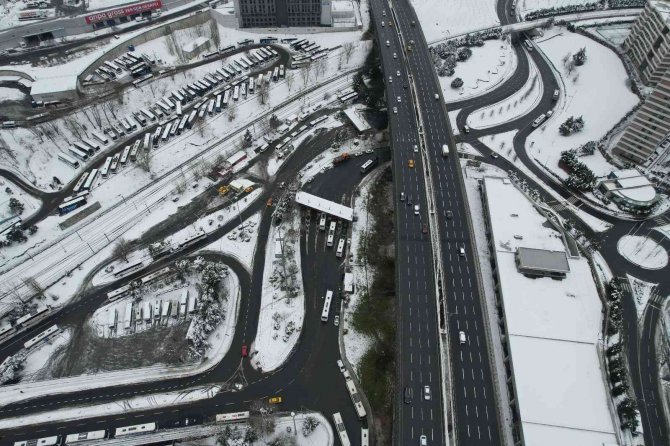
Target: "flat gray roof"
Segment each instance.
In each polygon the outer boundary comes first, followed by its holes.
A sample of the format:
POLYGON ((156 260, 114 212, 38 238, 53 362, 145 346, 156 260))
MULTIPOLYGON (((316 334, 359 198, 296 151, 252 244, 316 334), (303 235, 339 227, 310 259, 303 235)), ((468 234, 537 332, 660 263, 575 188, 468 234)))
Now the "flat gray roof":
POLYGON ((295 199, 297 203, 303 205, 348 221, 353 221, 353 209, 334 202, 308 193, 300 190, 296 195, 295 199))
POLYGON ((570 269, 566 253, 563 251, 551 251, 547 250, 521 247, 517 248, 517 257, 520 268, 545 271, 560 272, 566 273, 570 271, 570 269))

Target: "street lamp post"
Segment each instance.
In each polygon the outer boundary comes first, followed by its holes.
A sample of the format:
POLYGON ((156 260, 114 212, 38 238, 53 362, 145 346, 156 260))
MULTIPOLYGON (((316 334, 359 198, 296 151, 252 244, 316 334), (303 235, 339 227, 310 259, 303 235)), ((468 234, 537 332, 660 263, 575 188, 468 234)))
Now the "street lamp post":
POLYGON ((295 418, 296 414, 295 412, 291 412, 292 420, 293 418, 294 430, 294 435, 297 436, 297 429, 296 422, 295 418))

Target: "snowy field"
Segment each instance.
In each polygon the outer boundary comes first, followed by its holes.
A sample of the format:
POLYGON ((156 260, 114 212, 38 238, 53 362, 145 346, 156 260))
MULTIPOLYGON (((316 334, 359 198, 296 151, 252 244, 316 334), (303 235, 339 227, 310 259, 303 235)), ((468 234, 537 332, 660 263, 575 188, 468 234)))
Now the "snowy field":
POLYGON ((658 284, 650 283, 636 278, 627 273, 628 281, 630 285, 636 308, 638 320, 641 319, 647 304, 647 303, 652 296, 654 290, 658 284))
POLYGON ((225 236, 211 243, 200 251, 216 251, 232 257, 236 259, 251 273, 253 264, 253 259, 257 245, 258 239, 258 230, 257 226, 260 222, 261 216, 261 211, 250 217, 242 223, 235 229, 225 236))
POLYGON ((592 0, 517 0, 517 12, 524 16, 532 11, 549 8, 556 7, 556 8, 568 6, 585 4, 595 2, 592 0))
MULTIPOLYGON (((567 32, 564 28, 555 27, 536 43, 556 68, 561 78, 561 97, 556 105, 554 114, 547 123, 534 131, 527 140, 526 149, 531 158, 552 171, 561 178, 567 178, 568 174, 557 166, 562 151, 577 148, 589 141, 597 141, 639 102, 637 96, 630 91, 627 74, 620 60, 614 52, 592 40, 579 34, 567 32), (583 131, 562 137, 558 132, 559 126, 571 116, 584 118, 585 123, 583 131), (562 62, 566 55, 572 54, 585 47, 587 59, 584 65, 575 67, 570 75, 562 62)), ((593 155, 579 157, 597 176, 606 176, 613 168, 597 150, 593 155)))
POLYGON ((624 235, 617 243, 618 252, 625 258, 631 262, 643 268, 654 270, 665 268, 668 263, 668 254, 663 246, 657 243, 653 239, 642 236, 636 236, 624 235))
MULTIPOLYGON (((25 1, 19 0, 9 0, 0 4, 0 31, 12 28, 26 23, 19 20, 19 15, 22 10, 28 9, 25 1)), ((55 16, 55 9, 51 8, 41 9, 44 13, 46 18, 51 18, 55 16)), ((38 23, 44 19, 30 20, 28 23, 38 23)))
POLYGON ((532 59, 528 57, 529 61, 529 78, 521 89, 510 96, 501 101, 478 110, 469 115, 467 122, 472 128, 487 128, 499 125, 515 119, 528 113, 538 104, 541 99, 544 90, 542 81, 537 68, 532 59))
POLYGON ((0 103, 6 101, 22 101, 26 95, 22 93, 19 89, 6 87, 0 87, 0 103))
POLYGON ((614 45, 622 45, 623 43, 630 33, 631 28, 631 24, 616 24, 618 25, 602 26, 594 29, 593 31, 614 45))
POLYGON ((286 217, 279 226, 272 225, 268 235, 263 274, 263 286, 256 338, 251 347, 251 362, 254 367, 267 373, 280 367, 287 359, 299 339, 305 313, 305 299, 302 281, 300 248, 299 244, 300 212, 296 209, 292 209, 290 218, 286 217), (280 289, 280 278, 286 270, 292 284, 296 294, 289 298, 286 291, 280 289), (283 239, 284 265, 281 257, 276 258, 275 245, 277 238, 283 239))
POLYGON ((439 77, 440 83, 445 101, 449 102, 460 101, 481 95, 497 87, 514 73, 517 63, 517 58, 508 40, 486 40, 483 47, 472 47, 472 55, 466 62, 458 62, 455 68, 455 75, 448 77, 439 77), (464 82, 462 87, 456 89, 451 87, 451 82, 459 76, 464 82))
POLYGON ((188 28, 174 31, 170 34, 136 46, 136 52, 143 53, 155 57, 163 66, 174 66, 202 59, 202 53, 213 51, 217 48, 234 44, 234 42, 220 42, 217 47, 217 39, 212 39, 212 32, 218 32, 215 22, 209 22, 188 28), (204 37, 209 40, 208 45, 203 46, 202 50, 194 53, 193 57, 187 57, 182 48, 187 44, 200 37, 204 37), (210 25, 214 23, 214 27, 210 25))
POLYGON ((654 229, 662 234, 669 239, 670 239, 670 224, 666 224, 666 225, 656 227, 654 229))
POLYGON ((130 3, 134 3, 136 0, 86 0, 87 7, 87 11, 91 11, 96 10, 116 7, 130 3))
POLYGON ((419 19, 425 38, 429 43, 434 41, 441 40, 453 35, 499 25, 499 21, 496 12, 496 0, 412 0, 411 2, 419 19))
POLYGON ((21 215, 23 219, 37 211, 41 204, 40 200, 26 193, 20 188, 5 178, 0 178, 0 220, 3 220, 14 215, 9 208, 9 203, 11 198, 15 198, 24 205, 24 210, 21 215))
POLYGON ((38 345, 26 352, 27 353, 23 367, 19 374, 21 382, 32 382, 47 378, 51 378, 50 364, 53 356, 60 348, 65 348, 70 341, 71 335, 71 330, 65 329, 51 337, 46 341, 38 345))

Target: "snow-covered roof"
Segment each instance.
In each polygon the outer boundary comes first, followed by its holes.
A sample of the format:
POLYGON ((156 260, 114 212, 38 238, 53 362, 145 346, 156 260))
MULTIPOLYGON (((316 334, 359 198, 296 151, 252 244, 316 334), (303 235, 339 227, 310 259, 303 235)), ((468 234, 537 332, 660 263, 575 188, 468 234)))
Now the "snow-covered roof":
POLYGON ((649 2, 650 6, 654 8, 658 12, 661 17, 666 23, 670 22, 670 5, 665 1, 655 1, 653 0, 649 2))
POLYGON ((303 205, 348 221, 353 221, 353 209, 308 193, 300 190, 296 195, 295 199, 297 203, 303 205))
POLYGON ((610 178, 622 179, 626 178, 637 177, 641 175, 639 171, 633 168, 629 168, 631 169, 616 170, 611 172, 609 175, 610 178))
POLYGON ((641 202, 648 202, 653 201, 656 197, 656 192, 653 186, 648 185, 646 186, 634 187, 622 189, 617 190, 615 193, 619 194, 624 198, 632 201, 641 202))
POLYGON ((184 44, 182 48, 185 52, 189 53, 193 51, 208 42, 209 38, 202 36, 201 36, 184 44))
POLYGON ((359 115, 357 110, 353 107, 350 107, 343 111, 345 114, 360 133, 371 128, 367 121, 360 116, 359 115))
POLYGON ((552 251, 523 247, 517 249, 517 259, 520 268, 527 268, 537 270, 560 272, 568 273, 570 270, 565 251, 552 251))
POLYGON ((247 188, 248 187, 252 187, 255 183, 247 179, 241 178, 240 179, 236 179, 230 182, 230 187, 231 187, 236 190, 243 190, 247 188))
POLYGON ((649 180, 645 177, 639 175, 635 177, 630 177, 618 179, 617 182, 622 188, 628 188, 633 187, 646 186, 650 185, 649 180))
POLYGON ((349 0, 333 0, 331 3, 331 10, 334 12, 351 11, 355 10, 354 9, 353 3, 349 0))
POLYGON ((494 252, 499 280, 518 409, 525 446, 561 446, 569 444, 584 446, 601 446, 608 443, 616 443, 616 436, 608 404, 608 395, 596 347, 600 330, 601 306, 588 263, 585 259, 567 259, 570 271, 563 280, 558 281, 548 277, 529 278, 518 272, 514 251, 520 243, 522 248, 561 251, 565 252, 558 232, 549 226, 546 219, 516 187, 506 180, 488 177, 484 179, 486 207, 495 245, 494 252), (513 235, 523 235, 521 241, 513 235))
POLYGON ((32 85, 30 95, 54 93, 76 90, 77 77, 73 75, 65 75, 63 76, 56 76, 37 79, 32 85))

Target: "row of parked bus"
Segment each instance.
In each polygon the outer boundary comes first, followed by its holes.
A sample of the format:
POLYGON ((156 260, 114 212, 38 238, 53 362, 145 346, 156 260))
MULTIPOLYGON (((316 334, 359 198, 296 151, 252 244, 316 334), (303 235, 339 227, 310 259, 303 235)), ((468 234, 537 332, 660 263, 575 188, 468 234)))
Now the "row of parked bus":
MULTIPOLYGON (((139 77, 151 71, 150 63, 153 60, 144 54, 137 56, 131 52, 127 52, 111 61, 106 60, 93 72, 104 81, 108 81, 113 80, 123 75, 124 71, 128 71, 133 77, 139 77)), ((94 75, 90 74, 83 81, 86 83, 93 81, 94 75)))
POLYGON ((0 329, 0 343, 5 341, 22 329, 30 328, 49 316, 51 310, 50 307, 44 307, 20 317, 16 320, 13 326, 8 325, 0 329))
POLYGON ((100 440, 108 438, 119 438, 139 434, 155 432, 157 429, 156 423, 148 423, 126 426, 108 430, 99 430, 69 434, 64 436, 59 435, 46 437, 41 438, 14 442, 14 446, 58 446, 74 444, 96 440, 100 440))

